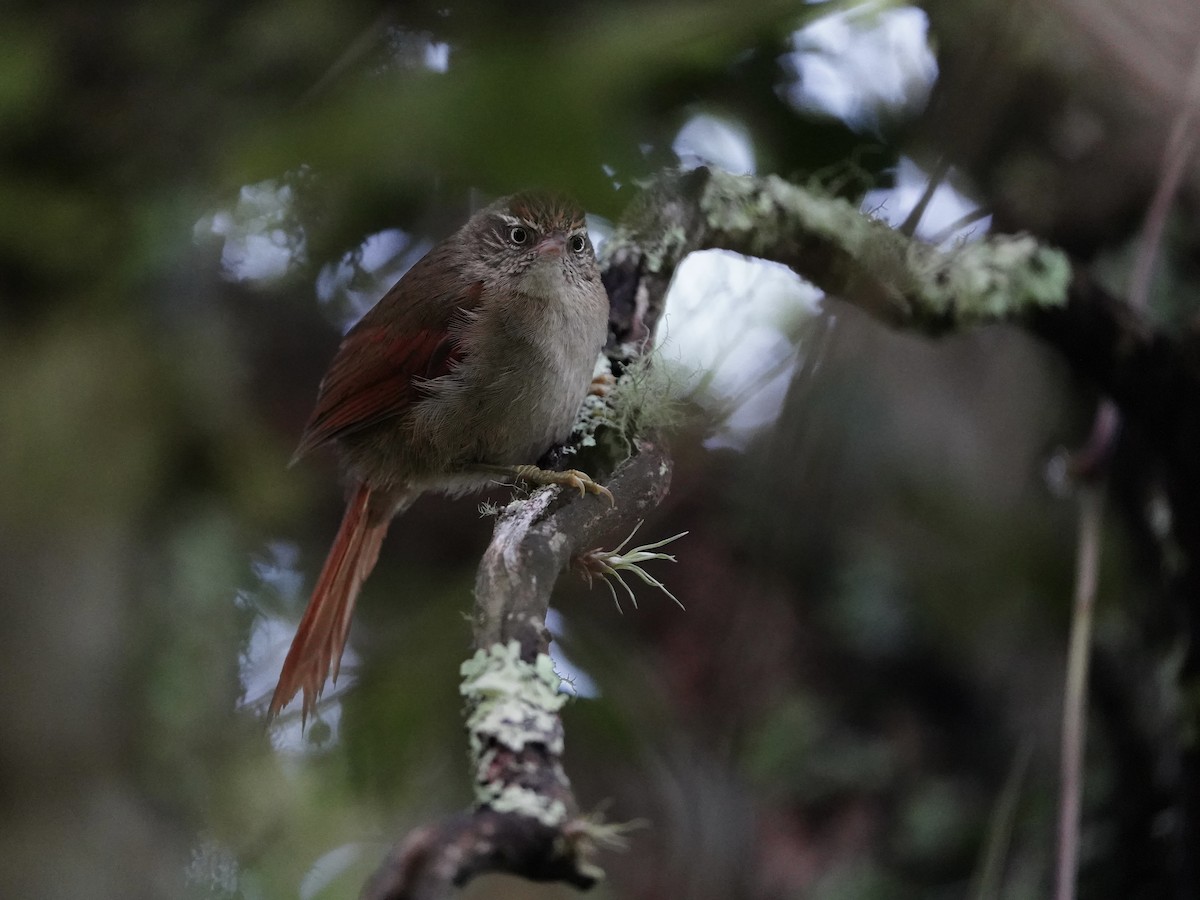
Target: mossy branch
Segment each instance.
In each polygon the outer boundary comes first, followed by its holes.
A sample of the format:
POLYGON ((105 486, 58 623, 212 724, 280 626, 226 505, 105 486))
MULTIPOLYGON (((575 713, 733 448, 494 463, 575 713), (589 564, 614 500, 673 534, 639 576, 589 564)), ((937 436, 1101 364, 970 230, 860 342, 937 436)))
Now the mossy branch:
MULTIPOLYGON (((856 306, 889 326, 935 336, 995 322, 1022 328, 1055 348, 1075 372, 1109 396, 1171 471, 1173 509, 1200 510, 1200 370, 1200 329, 1171 334, 1156 330, 1140 310, 1110 294, 1064 254, 1025 235, 996 235, 943 250, 903 235, 845 200, 815 187, 798 186, 775 176, 738 176, 703 168, 687 172, 668 171, 648 183, 604 248, 605 282, 612 300, 614 344, 642 346, 661 315, 672 276, 686 255, 697 250, 723 249, 784 264, 835 300, 856 306)), ((1200 517, 1197 513, 1178 522, 1196 542, 1195 573, 1187 583, 1200 586, 1200 517)))
POLYGON ((822 290, 861 307, 891 325, 938 333, 981 322, 1015 318, 1034 308, 1066 305, 1072 270, 1066 256, 1026 235, 994 236, 944 251, 910 238, 866 214, 846 200, 816 189, 792 184, 776 176, 741 176, 700 168, 689 173, 669 173, 656 179, 604 249, 609 268, 636 266, 648 280, 644 308, 662 308, 651 295, 654 284, 667 282, 686 254, 698 249, 723 249, 782 263, 822 290))

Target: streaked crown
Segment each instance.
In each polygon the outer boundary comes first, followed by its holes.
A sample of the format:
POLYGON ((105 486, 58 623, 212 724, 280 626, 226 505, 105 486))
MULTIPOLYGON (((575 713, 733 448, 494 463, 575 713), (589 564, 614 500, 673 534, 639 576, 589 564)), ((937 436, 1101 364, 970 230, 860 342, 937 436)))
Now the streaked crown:
POLYGON ((506 211, 512 216, 536 225, 544 231, 558 231, 569 232, 586 227, 586 220, 582 208, 570 198, 564 195, 546 191, 526 191, 504 198, 495 203, 492 208, 496 211, 506 211))

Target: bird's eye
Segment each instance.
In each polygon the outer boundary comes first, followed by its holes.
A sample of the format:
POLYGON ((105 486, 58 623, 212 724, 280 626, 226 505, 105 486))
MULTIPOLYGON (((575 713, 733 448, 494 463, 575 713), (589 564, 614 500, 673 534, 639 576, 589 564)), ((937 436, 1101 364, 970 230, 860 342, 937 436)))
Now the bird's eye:
POLYGON ((526 244, 529 240, 529 233, 526 228, 519 226, 512 226, 508 232, 508 237, 511 243, 518 246, 526 244))
POLYGON ((581 235, 573 235, 570 240, 570 246, 573 252, 578 253, 582 253, 586 247, 586 239, 581 235))

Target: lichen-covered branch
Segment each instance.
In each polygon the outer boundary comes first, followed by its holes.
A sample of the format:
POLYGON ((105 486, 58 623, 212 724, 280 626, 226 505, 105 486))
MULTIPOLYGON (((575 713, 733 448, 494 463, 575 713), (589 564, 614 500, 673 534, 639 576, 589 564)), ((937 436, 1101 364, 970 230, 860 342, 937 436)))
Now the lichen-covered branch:
POLYGON ((859 210, 847 200, 787 182, 776 176, 737 176, 704 168, 686 173, 667 173, 653 183, 604 247, 609 279, 637 270, 642 283, 609 284, 615 298, 627 298, 631 336, 638 337, 638 312, 662 309, 661 292, 686 254, 699 249, 723 249, 782 263, 824 291, 858 305, 891 325, 938 333, 963 325, 1020 315, 1030 308, 1065 305, 1072 268, 1064 255, 1027 236, 993 236, 945 252, 913 240, 859 210))
POLYGON ((501 514, 490 545, 480 565, 476 583, 476 646, 520 642, 523 659, 546 648, 544 614, 558 573, 577 552, 592 548, 606 535, 634 525, 659 503, 669 489, 671 465, 662 444, 640 439, 634 455, 620 465, 606 484, 615 496, 611 505, 595 497, 579 498, 563 505, 561 492, 542 489, 528 500, 511 506, 501 514))
POLYGON ((394 850, 363 891, 365 900, 434 900, 482 872, 501 871, 537 880, 558 880, 586 889, 603 875, 591 858, 596 848, 612 837, 604 826, 581 814, 562 764, 564 737, 559 711, 565 699, 548 653, 547 609, 556 578, 576 553, 592 548, 607 534, 633 525, 661 502, 670 485, 671 462, 662 445, 642 440, 606 483, 615 498, 612 506, 596 496, 580 497, 559 487, 544 488, 502 511, 476 577, 475 655, 463 665, 462 693, 466 699, 476 802, 473 810, 414 832, 394 850))
POLYGON ((654 321, 665 304, 666 292, 677 266, 693 250, 723 249, 784 264, 832 297, 857 306, 889 326, 935 335, 987 323, 1011 323, 1048 342, 1080 376, 1111 397, 1165 465, 1178 542, 1187 548, 1192 564, 1183 568, 1185 588, 1200 597, 1200 433, 1200 329, 1170 335, 1155 329, 1142 313, 1108 293, 1062 253, 1024 235, 995 235, 948 249, 936 248, 901 234, 845 200, 774 177, 740 176, 702 168, 687 172, 665 172, 648 185, 604 248, 606 283, 613 298, 618 339, 636 341, 644 337, 643 321, 654 321))
POLYGON ((723 249, 784 264, 830 296, 859 307, 887 325, 936 335, 980 324, 1006 322, 1021 326, 1055 346, 1073 367, 1167 439, 1181 422, 1200 428, 1200 337, 1194 334, 1175 337, 1157 333, 1140 313, 1108 294, 1062 253, 1026 235, 995 235, 948 249, 936 248, 901 234, 844 199, 773 176, 738 176, 702 168, 690 172, 667 172, 650 183, 604 248, 606 275, 620 340, 644 338, 641 322, 647 317, 656 318, 665 303, 666 290, 679 263, 694 250, 723 249))

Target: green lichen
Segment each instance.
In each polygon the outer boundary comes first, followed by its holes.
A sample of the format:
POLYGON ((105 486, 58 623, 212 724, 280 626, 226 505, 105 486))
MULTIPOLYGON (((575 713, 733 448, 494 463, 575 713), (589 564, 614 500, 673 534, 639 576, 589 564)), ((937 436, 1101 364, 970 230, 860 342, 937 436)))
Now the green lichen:
POLYGON ((557 714, 569 697, 559 692, 561 681, 548 654, 539 654, 533 664, 521 659, 519 642, 511 641, 479 650, 461 666, 460 694, 467 700, 469 711, 467 721, 472 757, 475 761, 476 802, 500 811, 512 811, 530 815, 548 824, 560 823, 567 813, 562 803, 495 777, 494 766, 501 748, 517 755, 530 744, 540 744, 555 758, 564 750, 562 724, 557 714))
POLYGON ((654 242, 650 243, 643 247, 643 257, 645 270, 652 273, 659 272, 678 263, 687 244, 689 238, 683 228, 676 224, 667 224, 654 242))
MULTIPOLYGON (((603 428, 615 426, 616 421, 614 408, 607 397, 597 394, 589 394, 584 400, 572 429, 572 434, 567 449, 571 453, 578 452, 578 450, 597 446, 597 435, 603 428)), ((605 358, 604 362, 607 372, 611 373, 611 366, 605 358)))
POLYGON ((1072 269, 1066 256, 1027 235, 999 235, 968 243, 948 252, 913 240, 866 214, 845 199, 822 194, 818 188, 797 186, 775 176, 755 178, 714 171, 699 202, 709 228, 732 235, 753 254, 769 257, 781 247, 809 238, 829 243, 846 261, 845 282, 851 285, 858 276, 886 286, 913 319, 951 321, 960 326, 1014 317, 1033 307, 1065 304, 1072 269))
POLYGON ((756 178, 714 171, 699 203, 709 229, 729 236, 750 255, 776 260, 784 247, 793 250, 808 245, 825 245, 824 256, 828 263, 822 288, 836 290, 834 283, 848 290, 859 277, 869 277, 876 283, 887 285, 891 301, 900 311, 908 311, 903 298, 914 290, 913 277, 904 257, 909 240, 885 224, 862 212, 856 205, 841 197, 831 195, 816 185, 798 186, 774 175, 756 178))
POLYGON ((879 222, 862 214, 858 207, 843 198, 826 194, 814 186, 804 187, 792 184, 776 176, 768 176, 764 181, 764 192, 772 202, 790 211, 808 233, 831 240, 858 239, 867 233, 876 233, 879 229, 879 222))
POLYGON ((1040 243, 1030 235, 1000 235, 963 245, 950 253, 938 253, 913 243, 912 263, 922 300, 934 314, 952 315, 959 324, 972 324, 1012 317, 1034 307, 1059 306, 1065 304, 1071 275, 1070 263, 1064 254, 1040 243))
POLYGON ((655 273, 675 267, 688 248, 689 236, 680 222, 679 210, 675 207, 674 182, 670 177, 659 182, 651 179, 637 184, 642 191, 627 210, 620 224, 604 243, 599 258, 602 271, 621 264, 630 258, 636 259, 644 272, 655 273))
POLYGON ((709 227, 736 233, 758 233, 774 213, 770 196, 763 188, 765 182, 743 176, 735 176, 714 168, 700 200, 700 208, 709 227))
POLYGON ((638 357, 624 366, 620 377, 604 395, 592 395, 586 398, 574 425, 566 451, 580 456, 573 464, 594 475, 596 465, 601 473, 633 454, 635 437, 657 430, 670 431, 682 425, 687 416, 682 384, 686 380, 677 375, 675 366, 656 352, 638 357))
POLYGON ((681 374, 679 365, 666 358, 661 352, 656 351, 644 355, 627 365, 609 398, 613 410, 616 427, 628 437, 656 430, 671 432, 682 426, 687 418, 684 386, 687 379, 681 374))
POLYGON ((505 645, 496 644, 486 650, 480 650, 459 668, 463 678, 460 689, 471 709, 467 724, 471 737, 474 755, 478 758, 488 744, 499 744, 519 753, 530 742, 545 743, 552 754, 562 753, 562 733, 557 714, 568 698, 558 691, 561 681, 548 654, 539 654, 533 665, 521 659, 519 644, 514 640, 505 645))
POLYGON ((798 186, 773 175, 760 178, 737 176, 714 169, 699 202, 708 228, 737 236, 746 242, 752 253, 770 255, 770 251, 796 239, 797 235, 806 235, 839 244, 852 254, 888 231, 887 227, 867 216, 845 199, 825 194, 814 188, 798 186))
POLYGON ((498 812, 520 814, 537 820, 548 827, 559 827, 568 819, 568 809, 561 800, 548 798, 533 790, 512 784, 485 786, 484 796, 477 790, 477 801, 483 803, 498 812))

